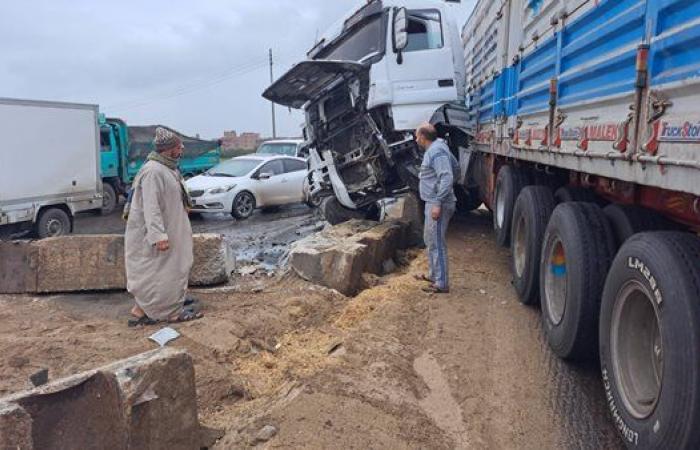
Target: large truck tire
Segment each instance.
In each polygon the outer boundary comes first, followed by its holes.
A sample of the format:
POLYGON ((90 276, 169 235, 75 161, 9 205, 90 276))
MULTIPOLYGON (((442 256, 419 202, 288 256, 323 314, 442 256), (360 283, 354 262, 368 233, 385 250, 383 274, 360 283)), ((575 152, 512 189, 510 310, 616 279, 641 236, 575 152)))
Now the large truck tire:
POLYGON ((104 182, 103 185, 103 205, 100 211, 102 215, 109 215, 114 212, 118 203, 118 197, 115 189, 110 183, 104 182))
POLYGON ((604 208, 605 213, 610 222, 616 238, 618 246, 622 246, 629 238, 638 233, 650 231, 677 230, 677 226, 661 215, 648 209, 632 205, 625 205, 611 204, 604 208))
POLYGON ((324 219, 332 225, 335 225, 346 222, 353 219, 365 219, 367 215, 363 212, 358 210, 351 210, 342 206, 335 196, 323 198, 320 207, 320 209, 324 219))
POLYGON ((522 304, 529 305, 535 304, 539 299, 539 277, 543 238, 551 215, 556 205, 552 190, 545 186, 528 186, 523 189, 518 197, 514 209, 512 227, 512 237, 511 272, 513 276, 513 285, 522 304))
POLYGON ((602 377, 608 405, 616 426, 628 447, 651 449, 700 449, 700 237, 680 232, 652 232, 638 234, 629 239, 620 250, 608 275, 602 299, 599 336, 602 377))
POLYGON ((598 325, 600 301, 607 273, 615 254, 615 244, 609 224, 601 208, 591 203, 562 203, 554 210, 545 233, 540 264, 540 291, 543 325, 549 344, 555 354, 564 359, 579 360, 591 360, 598 354, 598 325))
POLYGON ((454 190, 456 198, 457 198, 456 211, 459 215, 467 214, 479 208, 483 203, 479 196, 478 189, 469 189, 462 186, 457 186, 454 190))
POLYGON ((493 224, 496 237, 496 242, 503 247, 508 247, 510 244, 512 219, 514 206, 517 198, 523 188, 528 184, 526 175, 521 171, 511 166, 506 165, 501 168, 497 177, 494 198, 493 224))
POLYGON ((584 188, 566 186, 559 189, 554 193, 558 204, 570 202, 585 202, 598 204, 599 206, 603 206, 603 200, 592 191, 584 188))
POLYGON ((69 215, 62 208, 47 208, 41 212, 38 220, 36 224, 36 236, 41 239, 52 237, 64 236, 70 234, 71 230, 71 220, 69 215))

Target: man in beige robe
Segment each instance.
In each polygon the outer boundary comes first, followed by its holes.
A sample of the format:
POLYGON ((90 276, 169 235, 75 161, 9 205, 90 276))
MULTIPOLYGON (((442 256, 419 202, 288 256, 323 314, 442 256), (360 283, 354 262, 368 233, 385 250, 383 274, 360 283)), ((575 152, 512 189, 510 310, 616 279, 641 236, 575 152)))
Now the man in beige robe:
POLYGON ((158 128, 154 142, 156 151, 151 153, 133 183, 133 191, 125 209, 127 220, 125 243, 127 290, 134 296, 136 304, 132 310, 136 320, 129 321, 131 326, 152 324, 158 321, 181 322, 200 318, 201 314, 185 306, 189 275, 193 262, 193 246, 192 231, 187 211, 189 199, 177 166, 183 150, 182 142, 176 134, 166 128, 158 128))

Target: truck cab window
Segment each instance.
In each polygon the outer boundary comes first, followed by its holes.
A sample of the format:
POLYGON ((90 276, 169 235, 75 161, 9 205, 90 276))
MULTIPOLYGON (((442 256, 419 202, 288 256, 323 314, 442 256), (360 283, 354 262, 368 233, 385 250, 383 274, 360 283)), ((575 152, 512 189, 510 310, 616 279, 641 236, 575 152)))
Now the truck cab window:
POLYGON ((407 52, 434 49, 438 49, 443 47, 443 36, 440 12, 436 10, 410 10, 408 18, 408 44, 405 50, 407 52))
POLYGON ((100 147, 102 152, 108 152, 112 151, 111 146, 110 139, 110 135, 109 131, 101 131, 100 134, 100 147))

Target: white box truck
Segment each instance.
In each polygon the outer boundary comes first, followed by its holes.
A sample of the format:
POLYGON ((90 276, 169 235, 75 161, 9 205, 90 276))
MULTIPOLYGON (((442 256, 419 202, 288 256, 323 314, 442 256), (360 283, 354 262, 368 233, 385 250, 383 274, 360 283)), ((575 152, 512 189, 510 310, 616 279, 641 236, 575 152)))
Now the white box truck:
POLYGON ((72 232, 73 216, 83 211, 101 208, 102 184, 100 173, 100 147, 99 143, 98 106, 88 105, 0 98, 0 234, 5 236, 31 229, 40 238, 64 235, 72 232))

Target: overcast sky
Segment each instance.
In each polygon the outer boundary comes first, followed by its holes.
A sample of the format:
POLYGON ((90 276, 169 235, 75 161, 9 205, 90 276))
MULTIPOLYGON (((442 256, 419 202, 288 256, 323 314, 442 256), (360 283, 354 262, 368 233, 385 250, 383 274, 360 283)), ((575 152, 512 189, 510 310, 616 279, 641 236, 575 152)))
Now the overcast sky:
MULTIPOLYGON (((365 0, 202 0, 196 1, 139 0, 106 1, 100 0, 3 0, 0 16, 0 97, 67 101, 99 104, 102 113, 122 118, 135 125, 165 124, 191 135, 198 133, 207 138, 220 137, 224 130, 255 131, 271 136, 270 105, 260 96, 269 84, 267 49, 271 47, 279 60, 274 73, 279 76, 303 56, 313 43, 317 34, 322 33, 354 6, 365 0)), ((278 107, 278 135, 298 135, 303 116, 278 107)), ((474 1, 468 0, 459 9, 460 26, 466 20, 474 1)))

